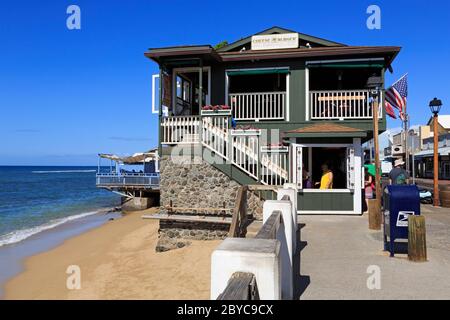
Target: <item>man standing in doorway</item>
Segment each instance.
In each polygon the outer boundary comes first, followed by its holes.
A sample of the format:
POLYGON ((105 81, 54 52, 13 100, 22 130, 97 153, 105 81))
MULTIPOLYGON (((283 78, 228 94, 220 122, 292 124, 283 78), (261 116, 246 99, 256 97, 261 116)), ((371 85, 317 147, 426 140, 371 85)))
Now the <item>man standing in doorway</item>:
POLYGON ((408 175, 406 171, 402 166, 406 163, 401 159, 397 159, 394 164, 394 168, 390 171, 389 176, 389 183, 392 185, 401 185, 408 184, 408 175))

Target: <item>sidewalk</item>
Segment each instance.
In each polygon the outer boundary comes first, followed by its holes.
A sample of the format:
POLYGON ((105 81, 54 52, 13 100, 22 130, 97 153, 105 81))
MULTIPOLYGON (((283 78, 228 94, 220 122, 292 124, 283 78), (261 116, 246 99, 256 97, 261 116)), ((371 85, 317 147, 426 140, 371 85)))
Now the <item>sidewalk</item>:
POLYGON ((301 226, 300 235, 300 277, 297 282, 300 299, 450 299, 450 213, 448 209, 429 206, 422 206, 422 214, 426 216, 428 262, 422 263, 414 263, 407 260, 407 254, 396 254, 395 258, 390 258, 388 253, 383 252, 382 231, 368 231, 368 216, 300 216, 298 220, 301 226), (379 266, 381 273, 381 289, 368 290, 366 283, 369 276, 366 269, 371 265, 379 266))

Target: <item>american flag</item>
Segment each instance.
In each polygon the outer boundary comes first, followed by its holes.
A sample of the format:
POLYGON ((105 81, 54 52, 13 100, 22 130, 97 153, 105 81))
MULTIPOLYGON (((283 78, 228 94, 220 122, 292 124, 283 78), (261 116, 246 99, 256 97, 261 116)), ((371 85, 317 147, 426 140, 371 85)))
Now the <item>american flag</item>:
POLYGON ((396 82, 388 89, 386 90, 385 105, 386 110, 391 110, 396 107, 400 113, 400 117, 403 121, 405 119, 406 111, 406 107, 408 91, 407 78, 407 74, 406 74, 396 82))

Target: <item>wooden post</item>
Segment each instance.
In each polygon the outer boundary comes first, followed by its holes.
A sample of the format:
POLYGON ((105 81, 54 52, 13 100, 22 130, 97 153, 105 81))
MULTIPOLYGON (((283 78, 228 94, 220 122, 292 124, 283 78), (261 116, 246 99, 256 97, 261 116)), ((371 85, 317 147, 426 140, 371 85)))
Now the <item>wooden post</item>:
POLYGON ((368 207, 369 225, 369 229, 372 230, 380 230, 381 228, 381 219, 380 208, 376 199, 369 199, 368 202, 368 207))
POLYGON ((433 179, 433 187, 434 197, 433 206, 437 207, 438 206, 440 205, 439 196, 439 165, 438 160, 439 156, 438 151, 438 117, 437 113, 435 113, 433 118, 433 122, 434 142, 434 152, 433 179))
MULTIPOLYGON (((376 207, 376 211, 372 214, 377 214, 376 221, 380 221, 381 225, 381 188, 380 181, 381 177, 380 172, 379 146, 378 133, 379 135, 379 128, 378 109, 379 105, 378 100, 378 95, 373 102, 373 111, 372 109, 373 117, 373 136, 374 142, 375 164, 375 177, 376 207)), ((380 230, 378 226, 376 230, 380 230)))
POLYGON ((422 262, 427 261, 426 236, 425 219, 424 216, 409 215, 408 220, 408 260, 416 262, 422 262))

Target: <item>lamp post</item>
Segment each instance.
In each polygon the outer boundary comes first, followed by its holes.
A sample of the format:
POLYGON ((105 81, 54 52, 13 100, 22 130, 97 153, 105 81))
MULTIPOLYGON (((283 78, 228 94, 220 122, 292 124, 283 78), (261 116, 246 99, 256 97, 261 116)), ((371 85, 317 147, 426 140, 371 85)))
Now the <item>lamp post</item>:
POLYGON ((441 100, 435 98, 430 101, 429 105, 430 109, 433 114, 433 121, 434 143, 434 157, 433 174, 434 178, 433 181, 434 199, 433 204, 436 208, 440 204, 439 197, 439 191, 438 182, 439 177, 438 156, 438 114, 442 105, 441 100))
POLYGON ((367 83, 367 87, 370 91, 370 96, 372 99, 373 128, 374 149, 375 157, 375 173, 376 201, 378 213, 381 214, 381 192, 380 177, 381 179, 380 170, 379 147, 378 137, 379 133, 378 124, 379 126, 379 117, 378 113, 380 92, 381 88, 383 82, 381 77, 374 74, 368 79, 367 83))

